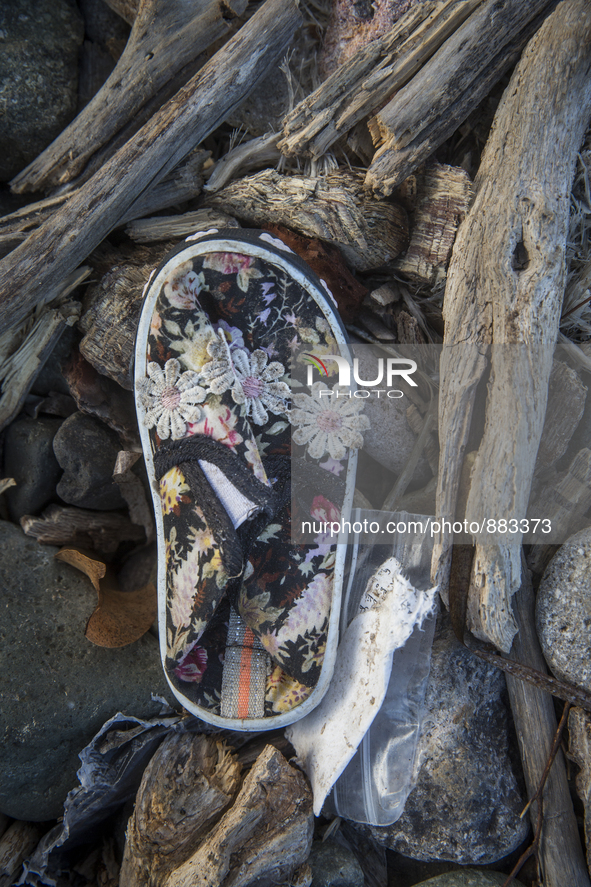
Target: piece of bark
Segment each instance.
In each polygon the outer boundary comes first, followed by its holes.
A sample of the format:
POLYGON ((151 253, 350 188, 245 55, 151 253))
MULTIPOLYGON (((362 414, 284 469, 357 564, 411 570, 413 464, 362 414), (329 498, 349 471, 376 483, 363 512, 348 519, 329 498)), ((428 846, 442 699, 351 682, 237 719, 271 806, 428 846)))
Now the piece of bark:
POLYGON ((117 512, 100 512, 71 507, 51 505, 38 517, 26 515, 21 518, 20 524, 26 535, 36 538, 39 543, 62 546, 69 545, 100 552, 106 555, 114 553, 122 542, 146 542, 143 528, 134 525, 127 516, 117 512))
POLYGON ((278 146, 285 155, 320 157, 345 133, 361 122, 367 115, 381 107, 387 99, 409 81, 483 0, 426 0, 414 6, 399 19, 387 35, 372 42, 347 61, 310 95, 301 101, 286 117, 284 122, 283 137, 278 146))
POLYGON ((85 301, 91 306, 82 316, 79 326, 85 333, 80 345, 80 353, 102 376, 106 376, 126 389, 133 390, 132 370, 136 333, 143 300, 143 292, 150 276, 169 250, 169 246, 158 245, 147 248, 138 248, 124 256, 120 262, 114 263, 100 281, 88 290, 85 301))
POLYGON ((373 0, 373 2, 352 2, 352 0, 333 0, 330 19, 324 39, 319 64, 320 75, 325 79, 344 62, 369 43, 383 36, 390 31, 395 23, 417 0, 373 0))
POLYGON ((239 224, 233 217, 218 210, 212 210, 205 207, 198 210, 180 215, 139 219, 128 224, 125 232, 135 243, 148 244, 170 240, 177 240, 200 231, 206 231, 212 228, 240 228, 239 224))
MULTIPOLYGON (((573 808, 562 751, 558 750, 543 793, 544 822, 540 850, 540 864, 545 887, 589 887, 590 883, 579 839, 576 819, 573 808)), ((508 674, 506 679, 529 798, 536 792, 552 746, 557 725, 552 696, 536 687, 508 674)), ((547 669, 535 630, 534 613, 534 597, 528 572, 524 565, 523 584, 514 599, 514 611, 519 630, 511 649, 511 658, 545 673, 547 669)), ((537 814, 537 802, 529 808, 532 824, 535 830, 537 814)))
POLYGON ((113 478, 119 487, 121 494, 128 506, 130 519, 135 524, 144 528, 147 544, 155 539, 155 528, 152 508, 147 499, 144 485, 140 477, 132 470, 133 466, 142 455, 136 452, 120 451, 113 472, 113 478))
MULTIPOLYGON (((195 198, 199 195, 203 183, 202 168, 209 156, 209 151, 196 149, 169 174, 156 184, 147 188, 118 221, 118 226, 134 220, 195 198)), ((31 233, 51 218, 58 208, 63 207, 78 191, 70 191, 57 197, 52 197, 30 204, 15 212, 0 218, 0 257, 3 257, 25 241, 31 233)))
POLYGON ((426 339, 422 332, 418 320, 406 311, 402 310, 397 315, 397 328, 398 340, 400 343, 412 345, 421 345, 426 344, 426 339))
POLYGON ((227 19, 242 15, 247 5, 246 0, 204 0, 197 5, 180 0, 168 0, 164 5, 155 0, 142 0, 124 52, 106 83, 69 126, 30 164, 11 181, 11 189, 17 193, 50 189, 67 183, 83 170, 90 157, 100 148, 109 142, 176 73, 228 30, 227 19))
POLYGON ((587 393, 587 389, 576 372, 564 362, 554 360, 550 374, 546 415, 535 465, 536 474, 553 465, 564 455, 583 414, 587 393))
POLYGON ((40 307, 36 315, 26 320, 20 328, 7 331, 0 335, 0 382, 2 386, 2 393, 0 397, 0 429, 4 428, 19 412, 38 374, 67 326, 73 326, 79 318, 80 304, 67 298, 89 274, 90 268, 82 267, 70 275, 63 283, 60 294, 52 303, 40 307))
POLYGON ((358 322, 379 342, 394 343, 397 341, 396 333, 388 326, 384 322, 375 312, 366 308, 361 308, 358 313, 357 318, 358 322))
POLYGON ((338 248, 314 238, 304 236, 279 225, 266 225, 264 229, 276 235, 282 240, 310 266, 320 279, 324 280, 336 300, 341 317, 346 323, 354 319, 367 293, 367 289, 353 276, 347 267, 338 248))
POLYGON ((389 194, 451 135, 486 96, 495 84, 516 61, 526 43, 555 4, 554 0, 531 0, 526 5, 519 0, 485 0, 455 32, 412 80, 395 94, 391 101, 368 123, 373 140, 378 149, 366 176, 366 186, 383 195, 389 194))
POLYGON ((102 420, 119 435, 122 442, 128 450, 141 452, 141 447, 133 396, 107 377, 101 375, 75 350, 63 368, 63 374, 79 410, 102 420))
POLYGON ((76 403, 72 397, 55 391, 50 391, 47 397, 38 397, 35 395, 28 395, 25 402, 25 412, 34 418, 38 418, 40 413, 58 416, 62 418, 67 418, 74 413, 77 409, 76 403))
POLYGON ((216 162, 214 169, 204 188, 205 193, 213 193, 218 191, 226 185, 230 180, 258 167, 267 166, 271 163, 275 164, 282 157, 277 145, 279 138, 279 133, 268 133, 262 136, 252 139, 234 148, 216 162))
MULTIPOLYGON (((520 349, 491 348, 492 374, 488 389, 485 431, 476 457, 465 518, 525 518, 534 464, 543 426, 553 349, 557 336, 565 274, 565 248, 568 225, 570 192, 576 157, 591 110, 591 10, 585 0, 563 0, 528 45, 499 106, 476 180, 474 204, 458 232, 449 269, 444 303, 445 341, 442 357, 439 412, 440 468, 436 513, 446 520, 453 520, 462 456, 467 443, 476 388, 485 369, 487 345, 522 345, 520 349), (523 255, 528 254, 528 267, 521 271, 523 255)), ((508 652, 517 629, 511 612, 510 599, 521 583, 521 545, 517 541, 495 538, 477 544, 468 606, 469 628, 478 636, 508 652)), ((438 584, 445 589, 449 568, 450 536, 446 531, 435 540, 433 567, 438 584)))
POLYGON ((370 298, 381 307, 385 307, 395 302, 399 301, 401 297, 399 292, 392 286, 388 284, 385 284, 370 292, 370 298))
MULTIPOLYGON (((435 478, 437 477, 438 470, 439 448, 435 435, 432 432, 425 442, 424 451, 424 455, 435 478)), ((423 418, 414 404, 413 404, 406 409, 407 420, 410 427, 414 434, 419 435, 422 429, 423 423, 423 418)))
POLYGON ((577 792, 584 806, 585 814, 584 818, 587 860, 591 872, 591 714, 579 708, 572 708, 569 714, 568 726, 569 730, 569 741, 568 754, 581 769, 576 778, 577 792))
POLYGON ((168 875, 188 859, 234 800, 240 787, 241 766, 222 740, 200 734, 172 733, 164 740, 146 768, 136 797, 135 808, 128 825, 125 848, 121 870, 121 883, 129 887, 161 887, 168 875))
POLYGON ((551 544, 541 544, 546 537, 539 533, 526 536, 523 541, 531 546, 528 556, 528 565, 534 574, 541 575, 555 550, 555 543, 561 543, 588 523, 585 515, 591 506, 591 449, 585 448, 578 452, 565 472, 556 473, 552 479, 544 479, 538 495, 528 508, 527 516, 529 520, 550 520, 552 529, 551 544))
POLYGON ((163 178, 204 138, 217 127, 283 53, 301 19, 295 0, 267 0, 232 39, 163 107, 48 220, 23 243, 0 262, 0 302, 3 306, 5 326, 11 326, 21 321, 40 300, 52 297, 61 280, 83 260, 125 216, 130 207, 147 188, 163 178))
POLYGON ((23 862, 30 854, 37 845, 43 833, 43 828, 39 824, 17 820, 11 824, 0 840, 0 887, 9 887, 13 884, 16 877, 20 872, 23 862))
POLYGON ((363 191, 363 175, 349 170, 341 169, 322 177, 282 176, 274 170, 265 170, 257 174, 234 182, 206 200, 206 204, 231 213, 251 224, 266 226, 270 224, 284 225, 310 237, 315 237, 338 246, 349 263, 357 270, 364 271, 388 265, 406 248, 408 241, 408 229, 406 213, 400 206, 375 199, 363 191))
POLYGON ((458 227, 468 210, 473 194, 470 177, 463 169, 433 162, 417 178, 417 195, 411 219, 411 232, 408 250, 396 264, 396 269, 415 282, 434 286, 444 281, 458 227))
MULTIPOLYGON (((0 813, 0 837, 2 837, 6 831, 10 822, 10 818, 4 814, 0 813)), ((0 481, 0 484, 5 482, 4 481, 0 481)))
POLYGON ((312 794, 304 775, 289 764, 282 755, 271 746, 267 746, 246 777, 234 804, 189 859, 169 875, 163 883, 163 887, 242 887, 259 882, 264 884, 279 883, 290 878, 309 856, 313 831, 312 794))
POLYGON ((125 20, 129 25, 133 25, 137 15, 140 4, 140 0, 105 0, 108 6, 125 20))

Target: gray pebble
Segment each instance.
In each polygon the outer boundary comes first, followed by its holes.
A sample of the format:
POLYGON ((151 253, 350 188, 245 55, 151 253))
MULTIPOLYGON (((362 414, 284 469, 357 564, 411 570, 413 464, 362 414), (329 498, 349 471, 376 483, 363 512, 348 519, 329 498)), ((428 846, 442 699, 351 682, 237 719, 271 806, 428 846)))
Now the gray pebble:
POLYGON ((157 716, 161 703, 151 701, 151 692, 171 699, 160 665, 157 641, 149 634, 125 648, 110 649, 94 646, 84 636, 86 622, 96 606, 97 596, 89 580, 79 571, 53 558, 57 549, 31 540, 12 524, 0 521, 0 707, 2 714, 0 749, 0 812, 20 820, 45 821, 61 815, 66 794, 77 784, 78 754, 107 720, 119 711, 142 718, 157 716))
POLYGON ((27 514, 38 515, 45 506, 55 498, 56 485, 62 472, 53 452, 53 440, 62 420, 47 418, 34 419, 25 416, 12 423, 7 429, 5 438, 4 461, 4 476, 15 478, 16 486, 7 490, 6 497, 10 518, 17 523, 22 516, 27 514))
POLYGON ((117 435, 103 423, 81 412, 77 412, 65 420, 54 439, 54 452, 59 464, 64 471, 63 475, 57 486, 57 493, 64 502, 84 508, 100 510, 118 509, 126 506, 117 484, 113 481, 112 476, 118 452, 122 447, 117 435))
POLYGON ((324 842, 314 842, 308 862, 312 870, 312 887, 364 887, 364 874, 355 856, 351 850, 333 839, 328 839, 324 842))
POLYGON ((561 546, 550 562, 541 581, 536 602, 536 627, 544 655, 550 669, 555 676, 591 691, 591 529, 586 529, 577 533, 561 546))
POLYGON ((0 128, 0 181, 7 181, 22 169, 56 138, 76 113, 78 68, 78 50, 82 43, 84 30, 82 19, 75 5, 67 0, 38 0, 33 4, 28 0, 11 0, 0 5, 0 105, 2 109, 0 128))
POLYGON ((522 843, 528 832, 528 823, 519 817, 524 805, 509 753, 509 715, 503 699, 505 684, 503 673, 473 656, 457 641, 449 624, 449 617, 444 615, 437 631, 433 647, 430 676, 425 699, 425 711, 418 753, 421 764, 416 785, 408 797, 403 815, 395 824, 385 827, 372 827, 371 832, 377 841, 405 856, 424 861, 442 860, 463 864, 491 864, 508 855, 522 843))

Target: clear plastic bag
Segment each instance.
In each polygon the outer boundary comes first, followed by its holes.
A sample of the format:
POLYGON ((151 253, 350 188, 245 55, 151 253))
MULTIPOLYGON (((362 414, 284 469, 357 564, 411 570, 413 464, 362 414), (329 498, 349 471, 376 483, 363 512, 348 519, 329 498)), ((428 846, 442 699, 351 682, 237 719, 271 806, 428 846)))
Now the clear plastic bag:
MULTIPOLYGON (((396 821, 402 814, 406 800, 416 780, 416 758, 423 704, 428 677, 436 616, 435 611, 414 630, 404 647, 394 652, 392 672, 383 704, 354 756, 336 783, 325 804, 325 809, 353 821, 375 825, 388 825, 396 821)), ((388 545, 366 545, 357 537, 349 538, 348 573, 345 583, 341 623, 343 630, 360 610, 368 583, 375 572, 388 558, 395 557, 402 567, 402 571, 417 590, 426 591, 431 587, 430 572, 433 543, 429 529, 430 517, 400 512, 385 516, 397 523, 422 522, 424 533, 410 532, 388 536, 388 545)), ((356 521, 384 519, 384 513, 355 509, 351 519, 356 521)))

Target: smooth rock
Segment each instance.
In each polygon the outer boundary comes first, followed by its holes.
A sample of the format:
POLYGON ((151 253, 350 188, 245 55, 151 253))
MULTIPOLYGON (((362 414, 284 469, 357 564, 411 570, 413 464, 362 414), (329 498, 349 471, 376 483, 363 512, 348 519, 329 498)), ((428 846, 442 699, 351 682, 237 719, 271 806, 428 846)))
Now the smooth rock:
MULTIPOLYGON (((465 869, 437 876, 426 881, 422 881, 417 887, 502 887, 507 878, 507 875, 491 871, 487 871, 472 869, 465 869)), ((516 886, 522 882, 515 881, 516 886)))
POLYGON ((405 856, 424 861, 442 860, 463 864, 491 864, 508 855, 519 846, 528 834, 528 823, 519 817, 525 803, 513 768, 509 716, 504 700, 505 680, 500 671, 476 658, 455 639, 447 614, 442 614, 435 638, 418 752, 420 765, 417 784, 408 797, 403 815, 395 824, 385 827, 371 827, 371 833, 377 841, 405 856))
POLYGON ((536 603, 536 628, 547 664, 555 676, 591 691, 591 529, 586 529, 577 533, 561 546, 548 565, 539 587, 536 603))
POLYGON ((51 143, 70 121, 77 110, 78 49, 82 43, 84 31, 82 19, 74 3, 63 0, 11 0, 0 5, 0 105, 2 109, 0 128, 0 181, 8 181, 51 143))
POLYGON ((14 478, 17 485, 7 490, 6 497, 10 518, 17 523, 24 514, 38 515, 45 506, 55 498, 56 485, 62 472, 53 452, 53 440, 61 424, 61 420, 48 418, 35 419, 24 416, 14 422, 6 429, 4 453, 4 476, 14 478))
POLYGON ((57 486, 57 493, 64 502, 84 508, 100 510, 108 510, 126 507, 118 486, 112 479, 112 475, 118 452, 122 447, 116 434, 103 423, 81 412, 77 412, 65 420, 54 439, 54 452, 59 464, 64 471, 63 475, 57 486))
POLYGON ((329 839, 324 842, 318 841, 314 842, 308 862, 312 870, 312 887, 364 887, 364 874, 355 856, 351 850, 333 839, 329 839))
POLYGON ((93 646, 84 636, 85 627, 98 599, 90 581, 78 570, 54 559, 55 547, 40 545, 12 524, 0 521, 0 708, 2 712, 0 751, 0 812, 20 820, 42 821, 60 816, 66 795, 77 783, 78 754, 108 718, 120 711, 143 719, 159 714, 160 703, 151 701, 151 692, 171 699, 160 665, 157 641, 149 634, 125 648, 110 649, 93 646))

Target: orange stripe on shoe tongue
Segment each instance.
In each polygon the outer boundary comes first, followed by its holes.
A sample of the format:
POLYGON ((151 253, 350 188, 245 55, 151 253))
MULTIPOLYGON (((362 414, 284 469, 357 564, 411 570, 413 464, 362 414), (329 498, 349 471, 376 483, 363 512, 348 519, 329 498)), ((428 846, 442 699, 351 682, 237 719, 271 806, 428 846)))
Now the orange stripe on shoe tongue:
POLYGON ((255 638, 254 634, 250 628, 246 628, 244 632, 242 653, 240 663, 240 671, 238 695, 237 710, 237 718, 249 718, 249 713, 251 678, 251 670, 252 650, 255 638))

